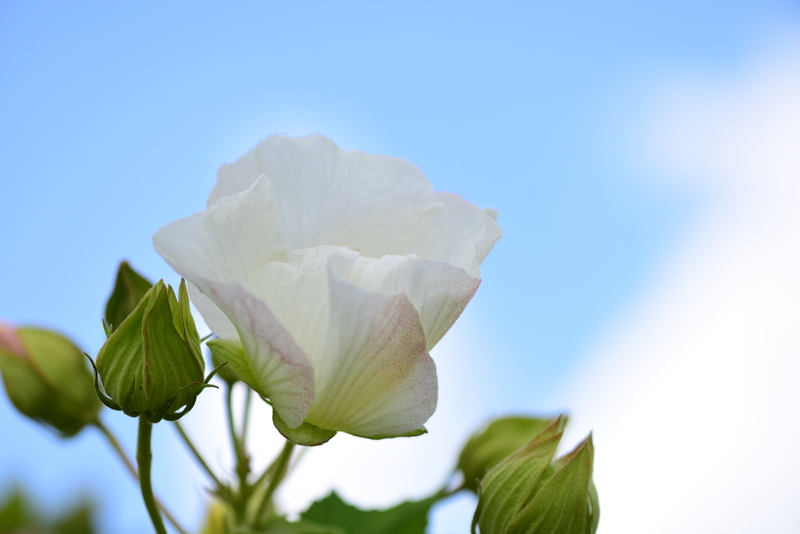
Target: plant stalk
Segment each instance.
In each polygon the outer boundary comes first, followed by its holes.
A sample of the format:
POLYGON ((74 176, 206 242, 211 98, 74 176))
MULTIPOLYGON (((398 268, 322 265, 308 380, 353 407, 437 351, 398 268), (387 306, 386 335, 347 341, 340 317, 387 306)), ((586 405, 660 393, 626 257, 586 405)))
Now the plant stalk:
POLYGON ((151 473, 152 455, 151 446, 152 424, 146 421, 144 417, 139 417, 139 429, 137 447, 137 460, 139 468, 139 478, 142 495, 153 525, 157 534, 167 534, 166 530, 153 494, 151 479, 151 473))
MULTIPOLYGON (((104 424, 98 420, 94 424, 101 432, 122 461, 134 479, 139 480, 139 476, 135 466, 122 448, 118 440, 104 424)), ((188 531, 180 525, 172 513, 163 505, 158 498, 155 498, 157 504, 166 518, 175 528, 181 534, 188 534, 188 531)))
POLYGON ((270 480, 270 482, 264 494, 257 512, 255 516, 256 522, 259 522, 262 516, 263 516, 272 500, 272 496, 285 475, 294 448, 294 444, 287 440, 282 451, 275 462, 275 469, 270 480))

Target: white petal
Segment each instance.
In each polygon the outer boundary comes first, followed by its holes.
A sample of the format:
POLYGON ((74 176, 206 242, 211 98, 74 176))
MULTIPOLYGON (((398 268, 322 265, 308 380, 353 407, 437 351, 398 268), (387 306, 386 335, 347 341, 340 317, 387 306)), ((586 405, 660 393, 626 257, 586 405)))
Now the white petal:
POLYGON ((502 230, 496 222, 497 216, 497 211, 490 209, 480 209, 475 205, 454 194, 439 192, 435 197, 446 206, 448 211, 448 232, 445 252, 441 259, 451 264, 464 269, 467 273, 476 278, 480 278, 479 266, 490 252, 494 245, 503 235, 502 230))
POLYGON ((194 282, 228 317, 235 326, 250 364, 251 369, 260 387, 260 393, 268 397, 273 404, 273 408, 290 428, 295 428, 302 424, 314 400, 314 383, 312 367, 304 352, 263 301, 259 299, 236 282, 227 283, 196 277, 194 282))
POLYGON ((435 409, 437 394, 435 366, 428 353, 425 333, 416 310, 404 294, 386 295, 361 289, 341 278, 337 273, 346 273, 361 255, 343 247, 318 247, 292 252, 289 263, 271 263, 257 278, 256 293, 266 300, 280 321, 300 343, 312 362, 314 369, 316 399, 305 421, 324 429, 342 431, 369 437, 405 434, 420 429, 435 409))
POLYGON ((417 314, 409 300, 403 295, 387 296, 362 290, 340 279, 331 273, 330 278, 331 314, 326 341, 324 366, 318 371, 317 400, 306 418, 309 423, 325 428, 330 428, 365 437, 396 436, 419 430, 435 411, 438 392, 435 364, 428 354, 425 336, 417 314))
POLYGON ((428 260, 412 255, 408 256, 387 256, 379 259, 359 257, 342 276, 349 282, 363 289, 388 295, 403 294, 408 298, 418 313, 427 339, 427 349, 431 349, 449 329, 460 315, 478 288, 480 280, 468 275, 461 269, 444 262, 428 260))
POLYGON ((223 312, 210 300, 199 295, 193 286, 193 279, 186 273, 224 282, 238 281, 245 285, 252 275, 272 259, 285 259, 285 249, 279 234, 268 182, 263 178, 253 183, 248 189, 226 199, 204 212, 197 213, 169 224, 158 231, 153 237, 154 247, 173 268, 190 282, 189 288, 193 301, 209 326, 217 336, 226 339, 235 339, 235 332, 232 325, 223 312))
POLYGON ((153 237, 155 248, 176 271, 199 289, 208 299, 196 298, 196 306, 216 335, 225 339, 240 338, 261 387, 261 393, 269 397, 283 420, 292 428, 300 425, 313 400, 313 372, 308 358, 264 303, 246 289, 248 280, 268 262, 285 258, 285 250, 279 236, 267 180, 260 178, 245 191, 222 199, 206 211, 174 222, 159 230, 153 237))
POLYGON ((320 245, 346 246, 373 258, 388 254, 403 255, 414 253, 426 258, 440 259, 444 253, 447 227, 447 210, 435 197, 430 183, 416 166, 402 159, 366 154, 359 151, 344 152, 328 139, 318 134, 303 138, 273 136, 263 141, 252 151, 232 165, 223 166, 218 175, 218 183, 208 200, 211 205, 253 183, 262 172, 268 177, 282 234, 288 250, 310 248, 320 245))
POLYGON ((221 309, 208 297, 199 290, 192 282, 187 283, 190 299, 200 313, 208 326, 217 337, 228 340, 235 340, 239 337, 234 325, 221 309))

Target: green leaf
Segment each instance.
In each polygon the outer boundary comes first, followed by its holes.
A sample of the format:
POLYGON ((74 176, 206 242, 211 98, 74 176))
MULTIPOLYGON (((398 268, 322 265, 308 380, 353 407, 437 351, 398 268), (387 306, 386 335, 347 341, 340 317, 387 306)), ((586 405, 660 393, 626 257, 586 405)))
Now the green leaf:
POLYGON ((276 517, 267 522, 263 527, 258 530, 259 534, 348 534, 347 532, 337 527, 319 525, 315 523, 306 521, 290 522, 282 517, 276 517))
POLYGON ((287 439, 296 445, 311 446, 315 446, 323 444, 330 440, 337 432, 323 429, 317 427, 308 423, 304 423, 298 427, 293 429, 288 427, 284 421, 279 416, 275 410, 273 410, 273 422, 280 433, 287 439))
POLYGON ((52 529, 53 534, 93 534, 95 531, 92 524, 93 522, 92 518, 93 512, 92 506, 87 503, 80 506, 70 511, 63 517, 56 521, 52 529))
POLYGON ((31 527, 34 515, 25 497, 21 491, 15 489, 8 495, 6 500, 0 503, 0 534, 19 532, 25 527, 31 527))
POLYGON ((138 305, 141 300, 153 284, 136 272, 125 260, 124 261, 120 263, 114 288, 107 302, 105 312, 105 321, 112 329, 116 329, 138 305))
POLYGON ((458 467, 464 475, 464 486, 477 493, 477 481, 483 479, 487 471, 493 467, 509 455, 533 439, 543 430, 555 420, 526 417, 507 417, 492 421, 489 425, 472 436, 464 447, 459 458, 458 467))
POLYGON ((424 534, 427 524, 428 512, 437 499, 436 495, 420 501, 408 501, 386 510, 361 510, 345 502, 333 491, 329 496, 312 504, 310 508, 300 516, 302 520, 341 528, 347 534, 424 534))

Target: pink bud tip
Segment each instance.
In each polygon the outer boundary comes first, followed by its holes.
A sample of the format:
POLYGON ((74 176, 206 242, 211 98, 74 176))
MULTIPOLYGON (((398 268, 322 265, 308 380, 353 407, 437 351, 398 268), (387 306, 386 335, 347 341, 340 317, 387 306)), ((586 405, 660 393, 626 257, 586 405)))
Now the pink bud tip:
POLYGON ((27 358, 27 353, 20 337, 16 329, 9 325, 1 321, 0 322, 0 349, 21 358, 27 358))

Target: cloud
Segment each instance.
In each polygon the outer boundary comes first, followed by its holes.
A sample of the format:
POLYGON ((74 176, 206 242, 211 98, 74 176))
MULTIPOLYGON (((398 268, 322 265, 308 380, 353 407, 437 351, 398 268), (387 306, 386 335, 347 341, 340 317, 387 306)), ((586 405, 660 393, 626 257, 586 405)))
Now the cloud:
POLYGON ((800 438, 800 214, 800 39, 787 39, 762 50, 737 75, 720 80, 691 74, 661 89, 647 128, 647 157, 656 172, 705 193, 706 211, 653 278, 653 283, 593 348, 584 367, 565 391, 563 400, 573 414, 572 442, 593 428, 597 450, 595 475, 602 509, 600 533, 792 533, 800 531, 800 512, 795 499, 800 493, 800 459, 794 450, 800 438))

